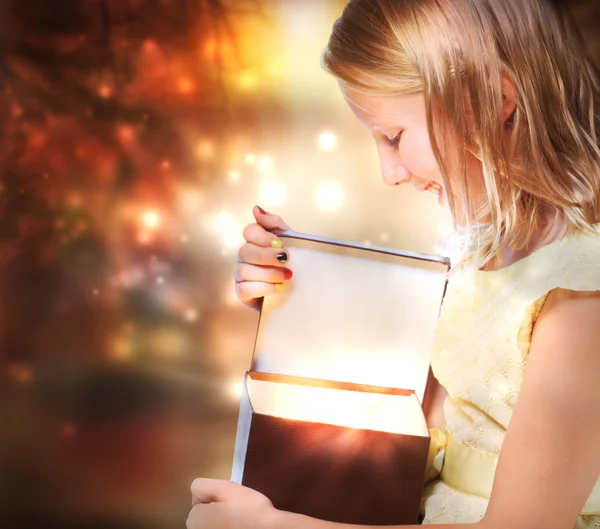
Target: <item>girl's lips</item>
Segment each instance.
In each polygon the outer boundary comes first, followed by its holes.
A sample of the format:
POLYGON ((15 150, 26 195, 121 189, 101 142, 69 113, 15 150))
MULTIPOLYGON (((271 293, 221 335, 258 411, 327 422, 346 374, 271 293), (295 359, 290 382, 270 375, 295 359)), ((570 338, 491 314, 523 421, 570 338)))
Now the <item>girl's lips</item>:
POLYGON ((438 183, 434 182, 429 182, 424 189, 424 191, 428 191, 434 194, 438 195, 442 193, 442 188, 438 183))

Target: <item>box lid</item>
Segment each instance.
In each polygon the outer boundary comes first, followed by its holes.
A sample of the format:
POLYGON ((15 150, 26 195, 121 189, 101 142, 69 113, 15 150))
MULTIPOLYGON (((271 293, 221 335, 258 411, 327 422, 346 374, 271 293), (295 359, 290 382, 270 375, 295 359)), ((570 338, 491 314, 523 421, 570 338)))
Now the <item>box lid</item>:
POLYGON ((294 277, 281 294, 265 298, 261 312, 252 366, 253 371, 318 379, 413 390, 422 402, 428 377, 431 348, 449 267, 447 258, 352 243, 289 231, 278 233, 290 256, 289 266, 294 272, 294 277))

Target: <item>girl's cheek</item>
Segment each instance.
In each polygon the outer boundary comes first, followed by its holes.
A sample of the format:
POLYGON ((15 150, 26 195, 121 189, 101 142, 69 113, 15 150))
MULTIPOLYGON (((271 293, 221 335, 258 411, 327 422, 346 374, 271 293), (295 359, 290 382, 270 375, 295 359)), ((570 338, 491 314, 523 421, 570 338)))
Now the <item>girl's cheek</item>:
POLYGON ((436 160, 428 140, 419 139, 407 137, 405 142, 401 142, 400 154, 403 164, 409 172, 424 179, 436 181, 441 183, 441 174, 436 160))

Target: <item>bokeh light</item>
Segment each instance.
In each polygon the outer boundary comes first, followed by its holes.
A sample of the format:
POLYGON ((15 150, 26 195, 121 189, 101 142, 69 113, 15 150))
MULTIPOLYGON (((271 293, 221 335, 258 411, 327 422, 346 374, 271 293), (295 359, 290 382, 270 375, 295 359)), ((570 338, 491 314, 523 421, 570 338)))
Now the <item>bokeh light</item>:
POLYGON ((339 183, 329 182, 321 183, 316 186, 314 194, 314 200, 315 204, 320 210, 330 212, 339 210, 342 206, 344 202, 344 193, 342 187, 339 183))
POLYGON ((328 151, 328 152, 332 151, 336 148, 337 144, 337 138, 334 133, 329 131, 325 131, 318 135, 317 141, 319 148, 324 151, 328 151))

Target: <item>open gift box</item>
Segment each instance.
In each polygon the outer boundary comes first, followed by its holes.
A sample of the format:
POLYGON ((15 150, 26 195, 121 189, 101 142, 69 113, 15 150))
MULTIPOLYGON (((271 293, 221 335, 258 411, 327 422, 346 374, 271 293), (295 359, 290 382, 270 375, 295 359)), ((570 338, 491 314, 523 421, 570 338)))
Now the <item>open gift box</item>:
POLYGON ((450 263, 444 258, 355 244, 286 231, 279 234, 288 251, 295 278, 279 296, 265 298, 261 312, 251 369, 246 375, 241 403, 232 476, 232 480, 264 493, 277 508, 335 522, 368 525, 398 525, 416 523, 429 446, 426 416, 430 350, 450 263))

